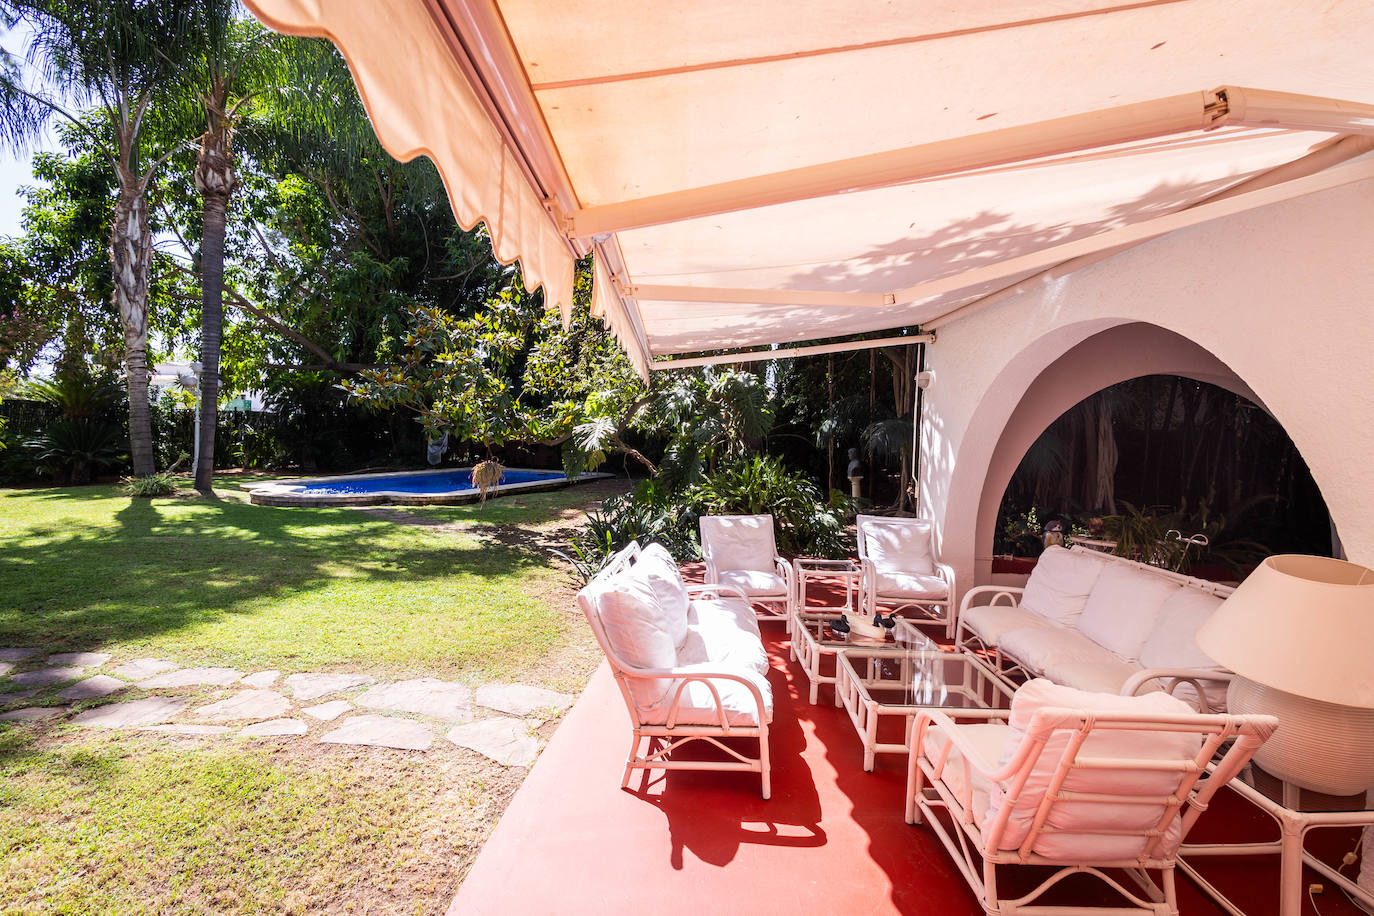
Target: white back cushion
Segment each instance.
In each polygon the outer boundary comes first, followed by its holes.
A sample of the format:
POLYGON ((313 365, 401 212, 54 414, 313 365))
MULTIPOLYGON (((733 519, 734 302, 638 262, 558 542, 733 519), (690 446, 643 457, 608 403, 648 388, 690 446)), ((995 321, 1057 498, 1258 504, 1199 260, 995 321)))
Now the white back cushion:
MULTIPOLYGON (((1036 678, 1023 685, 1013 697, 1009 722, 1010 728, 999 764, 1006 766, 1018 751, 1035 711, 1045 707, 1059 707, 1101 715, 1187 715, 1194 711, 1185 702, 1161 692, 1131 698, 1079 690, 1036 678)), ((1091 733, 1080 748, 1077 757, 1193 760, 1200 751, 1202 739, 1199 733, 1103 729, 1091 733)), ((1061 830, 1144 830, 1154 827, 1164 814, 1164 806, 1119 802, 1056 802, 1046 823, 1061 830)), ((1024 842, 1069 741, 1071 731, 1063 730, 1051 734, 1008 818, 1007 827, 998 845, 1002 849, 1017 849, 1024 842)), ((1062 788, 1067 792, 1165 796, 1177 790, 1183 775, 1178 772, 1136 769, 1072 770, 1062 788)), ((1032 850, 1046 856, 1087 863, 1135 857, 1144 852, 1146 837, 1105 834, 1048 832, 1040 834, 1032 850)), ((989 829, 1006 801, 1005 788, 997 785, 991 793, 982 827, 989 829)), ((1174 819, 1166 834, 1163 852, 1175 850, 1181 838, 1180 821, 1174 819)))
POLYGON ((857 523, 864 536, 864 555, 882 571, 930 576, 935 573, 932 539, 932 524, 929 520, 884 518, 869 516, 858 516, 857 523))
POLYGON ((688 595, 678 567, 668 550, 662 544, 652 543, 642 549, 637 565, 646 577, 655 594, 663 616, 663 620, 676 647, 681 647, 687 636, 688 620, 688 595))
MULTIPOLYGON (((596 599, 598 614, 608 642, 616 654, 625 664, 640 668, 671 668, 676 665, 677 650, 670 627, 646 572, 639 563, 609 579, 596 599)), ((646 709, 658 702, 667 691, 672 682, 670 678, 652 679, 633 679, 629 680, 629 688, 636 705, 646 709)))
POLYGON ((1224 598, 1195 589, 1184 587, 1168 598, 1160 612, 1155 627, 1140 650, 1140 663, 1147 668, 1187 668, 1222 669, 1196 643, 1196 632, 1220 606, 1224 598))
POLYGON ((772 515, 757 515, 753 516, 701 516, 700 527, 703 549, 711 558, 717 570, 745 570, 774 571, 775 546, 772 515))
POLYGON ((1094 585, 1077 624, 1079 632, 1123 659, 1135 660, 1147 638, 1154 629, 1165 602, 1183 588, 1179 583, 1126 564, 1109 562, 1094 585))
POLYGON ((1059 546, 1051 546, 1041 554, 1026 586, 1021 601, 1021 606, 1065 627, 1074 626, 1083 610, 1089 594, 1107 561, 1083 552, 1076 553, 1059 546))

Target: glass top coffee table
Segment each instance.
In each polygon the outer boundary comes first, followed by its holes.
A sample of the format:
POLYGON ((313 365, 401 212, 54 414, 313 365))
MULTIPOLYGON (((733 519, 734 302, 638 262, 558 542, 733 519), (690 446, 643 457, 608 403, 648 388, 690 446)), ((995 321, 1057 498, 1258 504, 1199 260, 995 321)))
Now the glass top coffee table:
POLYGON ((988 719, 993 710, 1010 708, 1012 691, 967 653, 953 648, 943 648, 921 632, 913 622, 898 619, 892 645, 849 645, 836 650, 836 699, 845 708, 864 747, 864 771, 872 771, 877 754, 907 754, 912 727, 921 710, 944 709, 961 720, 988 719))
POLYGON ((809 700, 812 705, 817 704, 820 685, 834 685, 833 658, 837 648, 846 645, 846 641, 837 639, 828 626, 843 614, 854 616, 858 610, 858 592, 863 567, 851 560, 832 560, 809 558, 796 558, 793 563, 797 594, 796 608, 788 622, 791 655, 800 665, 809 682, 809 700), (831 583, 830 593, 810 587, 821 580, 831 583), (842 589, 843 603, 835 603, 837 588, 842 589), (823 604, 819 601, 828 596, 833 603, 823 604))

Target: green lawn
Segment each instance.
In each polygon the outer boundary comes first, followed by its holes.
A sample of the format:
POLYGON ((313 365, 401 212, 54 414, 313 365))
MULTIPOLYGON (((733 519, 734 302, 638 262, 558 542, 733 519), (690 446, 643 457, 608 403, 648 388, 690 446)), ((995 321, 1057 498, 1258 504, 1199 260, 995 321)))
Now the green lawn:
MULTIPOLYGON (((110 487, 0 491, 0 645, 111 652, 115 663, 142 656, 288 672, 335 669, 387 678, 429 675, 464 681, 515 680, 577 692, 601 657, 572 599, 573 583, 544 552, 590 506, 622 486, 608 483, 498 499, 484 507, 358 510, 282 509, 246 505, 228 477, 217 501, 183 494, 160 500, 132 500, 110 487)), ((188 737, 146 731, 86 729, 60 719, 0 723, 0 913, 441 913, 523 775, 442 739, 425 753, 319 744, 326 723, 313 723, 306 738, 262 741, 228 735, 188 737)), ((136 689, 75 705, 77 709, 148 694, 136 689)), ((21 704, 60 705, 55 685, 21 704)), ((0 678, 0 708, 5 707, 6 679, 0 678)), ((179 691, 205 702, 205 690, 179 691)))
POLYGON ((359 667, 452 676, 517 677, 567 637, 576 615, 550 609, 548 594, 566 590, 567 578, 521 535, 519 525, 575 519, 590 496, 579 488, 494 500, 486 506, 394 512, 446 525, 405 525, 352 509, 305 509, 252 506, 233 499, 130 500, 111 486, 0 492, 0 645, 169 656, 183 663, 199 661, 294 670, 359 667))

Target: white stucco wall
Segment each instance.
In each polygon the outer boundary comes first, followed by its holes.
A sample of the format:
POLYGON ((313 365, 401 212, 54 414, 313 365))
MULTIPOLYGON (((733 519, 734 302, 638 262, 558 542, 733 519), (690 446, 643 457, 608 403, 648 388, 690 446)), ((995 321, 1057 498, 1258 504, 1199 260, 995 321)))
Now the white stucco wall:
POLYGON ((938 379, 928 393, 923 427, 922 514, 937 520, 942 557, 955 567, 961 591, 985 579, 989 544, 979 542, 977 521, 984 483, 1002 432, 1023 400, 1042 396, 1031 383, 1059 357, 1084 340, 1119 325, 1141 321, 1170 330, 1198 344, 1232 370, 1282 424, 1309 465, 1351 560, 1374 566, 1374 278, 1374 180, 1344 187, 1217 221, 1156 240, 1053 282, 1031 282, 1015 296, 942 328, 926 356, 938 379))

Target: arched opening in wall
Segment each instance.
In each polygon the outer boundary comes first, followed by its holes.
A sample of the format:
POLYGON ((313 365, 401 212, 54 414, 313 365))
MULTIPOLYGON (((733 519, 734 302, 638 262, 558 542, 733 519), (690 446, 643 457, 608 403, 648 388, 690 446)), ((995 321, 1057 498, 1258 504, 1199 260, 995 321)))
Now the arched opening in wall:
POLYGON ((1332 554, 1332 529, 1326 503, 1295 445, 1279 423, 1255 401, 1227 387, 1179 375, 1146 375, 1113 384, 1083 399, 1050 423, 1025 452, 1001 497, 993 538, 994 571, 1015 571, 1040 552, 1046 542, 1073 537, 1159 564, 1222 580, 1239 579, 1262 558, 1273 553, 1332 554))

